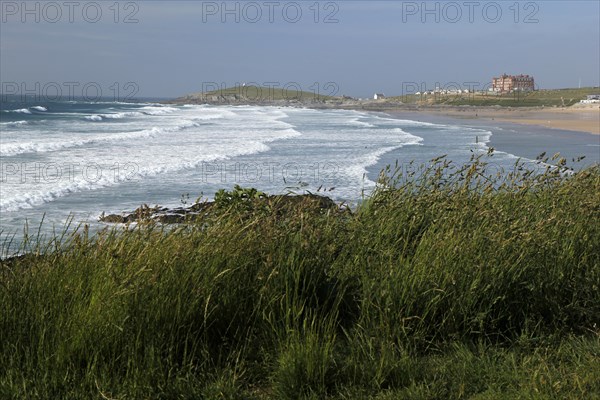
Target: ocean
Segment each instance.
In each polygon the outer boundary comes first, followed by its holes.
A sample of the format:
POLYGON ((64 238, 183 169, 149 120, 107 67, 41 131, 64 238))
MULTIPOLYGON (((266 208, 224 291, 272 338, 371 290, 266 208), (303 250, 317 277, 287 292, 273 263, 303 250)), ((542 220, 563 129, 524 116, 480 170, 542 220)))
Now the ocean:
POLYGON ((486 154, 489 146, 496 148, 492 161, 498 168, 510 169, 518 158, 530 163, 541 152, 566 152, 568 157, 586 157, 579 167, 600 162, 599 136, 492 122, 465 121, 406 113, 394 115, 353 111, 251 106, 167 105, 153 102, 135 103, 68 101, 24 105, 11 99, 2 102, 0 116, 0 244, 13 239, 12 248, 22 240, 24 227, 36 232, 43 219, 41 234, 49 235, 62 229, 68 221, 88 224, 95 229, 105 226, 97 222, 99 215, 131 211, 143 204, 172 207, 192 203, 199 198, 212 198, 217 189, 230 189, 237 185, 256 188, 271 194, 321 192, 335 200, 355 204, 372 194, 380 171, 387 165, 421 164, 443 155, 458 164, 467 162, 473 154, 486 154))

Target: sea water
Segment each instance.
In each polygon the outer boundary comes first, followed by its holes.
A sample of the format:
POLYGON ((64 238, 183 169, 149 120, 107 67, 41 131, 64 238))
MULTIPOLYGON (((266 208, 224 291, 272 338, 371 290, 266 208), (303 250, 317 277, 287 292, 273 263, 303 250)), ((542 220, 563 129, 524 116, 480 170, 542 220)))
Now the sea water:
MULTIPOLYGON (((486 154, 492 135, 501 138, 514 131, 516 127, 489 126, 439 118, 435 122, 425 121, 419 115, 395 117, 384 114, 345 110, 322 110, 280 107, 248 106, 170 105, 149 102, 132 103, 72 101, 22 105, 18 100, 2 102, 0 116, 0 242, 14 236, 18 245, 24 226, 37 229, 43 218, 42 233, 58 231, 69 221, 85 223, 97 228, 104 226, 96 221, 102 213, 130 212, 142 204, 174 207, 192 203, 199 198, 211 199, 218 189, 231 189, 236 185, 255 188, 273 194, 320 192, 338 201, 356 204, 373 192, 380 171, 388 164, 426 163, 442 155, 458 164, 468 162, 473 155, 486 154)), ((517 159, 531 160, 532 145, 526 140, 532 136, 514 134, 509 144, 499 146, 492 161, 500 168, 510 169, 517 159)), ((586 157, 586 166, 599 160, 598 137, 580 134, 573 152, 586 157)), ((562 137, 565 142, 547 140, 546 152, 570 142, 566 132, 562 137)))

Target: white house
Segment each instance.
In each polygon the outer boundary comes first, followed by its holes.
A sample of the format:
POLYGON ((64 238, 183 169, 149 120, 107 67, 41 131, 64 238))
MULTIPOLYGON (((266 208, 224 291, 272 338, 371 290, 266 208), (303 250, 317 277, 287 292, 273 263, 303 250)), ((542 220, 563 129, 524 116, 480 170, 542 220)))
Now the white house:
POLYGON ((596 104, 600 103, 600 95, 589 95, 588 94, 587 99, 579 101, 581 102, 579 103, 586 104, 596 104))
POLYGON ((384 94, 376 93, 373 98, 374 98, 374 100, 384 99, 385 97, 385 95, 384 94))

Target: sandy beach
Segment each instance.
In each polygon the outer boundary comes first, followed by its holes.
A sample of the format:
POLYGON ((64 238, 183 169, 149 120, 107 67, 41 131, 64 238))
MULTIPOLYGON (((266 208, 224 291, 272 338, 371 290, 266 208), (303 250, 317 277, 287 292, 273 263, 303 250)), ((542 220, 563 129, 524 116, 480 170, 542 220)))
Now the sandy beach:
POLYGON ((579 105, 567 108, 534 108, 520 109, 516 108, 472 107, 432 108, 420 108, 419 112, 438 114, 459 118, 470 119, 497 120, 519 124, 534 125, 555 129, 578 131, 600 135, 600 105, 579 105))

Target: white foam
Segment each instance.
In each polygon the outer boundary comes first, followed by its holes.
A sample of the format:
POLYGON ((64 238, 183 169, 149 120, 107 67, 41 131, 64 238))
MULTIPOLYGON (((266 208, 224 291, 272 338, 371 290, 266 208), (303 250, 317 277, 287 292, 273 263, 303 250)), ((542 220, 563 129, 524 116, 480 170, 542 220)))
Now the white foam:
MULTIPOLYGON (((126 162, 137 166, 134 176, 120 177, 136 180, 197 168, 206 162, 212 162, 270 151, 269 142, 297 137, 301 135, 294 125, 279 120, 289 115, 279 110, 251 107, 235 112, 230 108, 202 108, 179 110, 181 114, 175 114, 175 108, 156 107, 143 110, 161 116, 158 121, 164 124, 175 124, 130 132, 126 132, 59 142, 7 143, 0 148, 3 155, 12 155, 30 152, 44 152, 82 147, 76 151, 47 156, 48 163, 56 160, 62 162, 73 160, 78 164, 83 157, 88 157, 107 171, 112 171, 113 164, 126 162), (125 145, 117 152, 111 151, 111 145, 102 151, 90 150, 83 146, 104 142, 114 142, 120 144, 129 140, 154 137, 158 138, 150 143, 146 140, 137 141, 131 146, 125 145), (201 127, 202 130, 191 130, 166 138, 159 137, 167 133, 182 131, 191 127, 201 127), (209 127, 200 123, 208 119, 220 119, 219 124, 209 127)), ((64 180, 56 183, 26 186, 4 187, 0 202, 0 210, 11 212, 36 207, 75 193, 120 185, 124 180, 108 176, 96 181, 87 181, 81 178, 64 180)))
POLYGON ((0 146, 0 155, 4 157, 13 156, 21 154, 41 152, 45 152, 58 150, 62 148, 71 147, 64 144, 56 143, 45 143, 23 142, 17 143, 2 143, 0 146))
POLYGON ((355 163, 351 165, 347 168, 347 174, 352 176, 356 180, 360 181, 364 179, 364 183, 368 186, 374 186, 376 183, 367 178, 367 168, 377 164, 382 156, 385 154, 403 147, 402 144, 398 146, 393 146, 381 148, 366 154, 358 159, 357 159, 355 163))
POLYGON ((73 101, 69 101, 66 103, 73 104, 92 104, 96 105, 101 104, 115 105, 116 104, 121 105, 125 105, 142 106, 146 105, 153 106, 151 105, 157 106, 161 106, 161 104, 157 103, 132 102, 109 101, 77 101, 71 100, 73 101))
POLYGON ((300 136, 302 136, 302 134, 292 127, 289 128, 285 129, 284 129, 277 132, 277 136, 270 139, 264 139, 263 141, 267 143, 275 141, 280 140, 288 139, 300 136))
POLYGON ((360 120, 360 118, 354 118, 349 121, 348 122, 349 125, 359 126, 363 127, 367 127, 372 128, 377 126, 360 120))
POLYGON ((104 119, 119 119, 137 117, 150 115, 154 115, 158 116, 171 114, 178 109, 170 107, 164 107, 146 106, 140 108, 139 111, 127 111, 123 112, 111 113, 95 114, 87 116, 84 118, 93 121, 100 121, 104 119))
POLYGON ((35 107, 30 107, 33 109, 39 111, 46 112, 47 110, 47 108, 42 106, 33 106, 35 107))
MULTIPOLYGON (((437 127, 441 128, 448 127, 445 125, 437 124, 419 121, 409 120, 397 120, 399 124, 403 125, 404 126, 409 126, 430 127, 437 127)), ((390 119, 390 122, 392 122, 392 119, 390 119)))
POLYGON ((4 122, 0 123, 0 126, 19 126, 28 124, 28 121, 22 120, 20 121, 4 122))
POLYGON ((213 113, 194 114, 193 118, 196 120, 210 120, 223 119, 227 117, 232 116, 226 112, 211 112, 213 113))
POLYGON ((367 178, 367 168, 377 164, 380 161, 381 157, 387 153, 397 150, 405 146, 414 145, 420 145, 424 138, 422 138, 406 132, 400 128, 395 128, 388 132, 396 136, 395 141, 399 143, 395 145, 382 147, 369 152, 356 158, 356 159, 346 170, 346 174, 350 176, 356 181, 363 182, 365 188, 374 188, 375 182, 367 178))
POLYGON ((104 114, 94 115, 91 117, 96 117, 98 116, 102 118, 113 119, 120 119, 139 116, 143 116, 144 114, 140 112, 132 111, 129 112, 111 113, 104 114))
POLYGON ((269 147, 263 143, 255 141, 238 144, 235 149, 228 149, 227 154, 210 153, 203 155, 199 153, 195 159, 186 161, 181 159, 177 162, 169 165, 155 165, 151 163, 138 169, 133 176, 126 171, 121 171, 118 175, 112 167, 105 168, 114 174, 105 173, 98 179, 85 179, 81 177, 65 180, 51 185, 51 188, 30 191, 25 193, 11 196, 3 196, 0 200, 0 212, 13 212, 25 209, 30 209, 40 205, 54 201, 62 197, 75 193, 100 189, 105 187, 116 186, 125 181, 136 180, 198 167, 204 163, 218 161, 235 157, 269 151, 269 147))
POLYGON ((160 107, 154 106, 146 106, 139 109, 142 110, 143 114, 150 115, 164 115, 172 113, 176 111, 178 111, 178 109, 173 107, 159 106, 160 107))
POLYGON ((171 114, 179 109, 178 108, 159 106, 155 106, 149 105, 137 109, 140 111, 126 111, 122 112, 112 113, 95 114, 87 116, 84 118, 93 121, 100 121, 104 119, 120 119, 137 117, 146 116, 158 116, 171 114))
POLYGON ((32 114, 30 110, 26 108, 21 108, 23 109, 9 110, 3 110, 6 112, 22 113, 25 114, 32 114))
MULTIPOLYGON (((79 133, 58 131, 53 127, 49 135, 29 136, 31 141, 4 143, 0 149, 2 155, 44 152, 44 163, 81 163, 83 159, 96 163, 110 176, 93 182, 81 178, 37 185, 14 185, 2 188, 0 199, 0 209, 11 212, 39 206, 76 193, 121 185, 125 180, 114 179, 112 166, 127 163, 136 166, 135 175, 124 177, 134 187, 147 184, 146 178, 157 177, 151 184, 150 194, 160 191, 160 185, 172 182, 176 185, 186 183, 181 181, 183 176, 198 178, 198 169, 203 163, 225 160, 243 156, 252 161, 258 153, 270 152, 259 157, 268 157, 269 161, 310 165, 317 161, 326 160, 328 164, 340 166, 334 182, 338 188, 332 195, 336 196, 342 193, 348 198, 355 198, 361 187, 374 187, 375 183, 367 178, 367 169, 378 163, 385 154, 405 146, 418 145, 423 139, 400 128, 419 125, 413 121, 404 123, 398 119, 376 117, 370 114, 341 110, 332 111, 254 106, 206 106, 168 107, 156 105, 148 105, 140 108, 106 109, 97 114, 80 114, 78 123, 83 131, 90 121, 136 117, 134 121, 123 121, 97 126, 118 132, 79 133), (270 150, 280 146, 286 147, 284 153, 270 150), (290 139, 288 145, 277 142, 290 139), (114 143, 98 147, 98 143, 114 143), (292 150, 298 145, 298 153, 292 150), (212 123, 201 123, 208 120, 212 123)), ((112 188, 107 194, 119 191, 112 188)), ((475 136, 469 132, 466 138, 475 136)))
POLYGON ((88 139, 73 140, 62 142, 32 142, 4 143, 0 144, 0 155, 5 157, 31 153, 42 153, 62 150, 70 148, 105 142, 122 142, 126 140, 155 137, 163 133, 174 132, 191 127, 200 126, 195 122, 185 120, 174 126, 161 128, 155 127, 148 129, 138 131, 117 133, 109 135, 92 137, 88 139))

